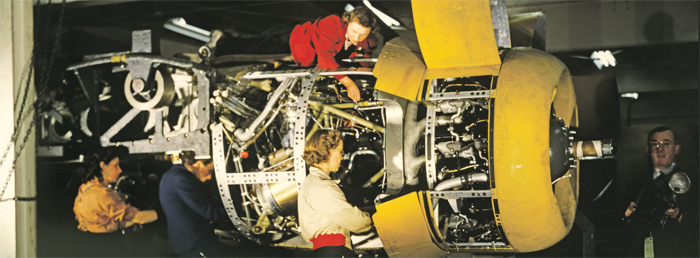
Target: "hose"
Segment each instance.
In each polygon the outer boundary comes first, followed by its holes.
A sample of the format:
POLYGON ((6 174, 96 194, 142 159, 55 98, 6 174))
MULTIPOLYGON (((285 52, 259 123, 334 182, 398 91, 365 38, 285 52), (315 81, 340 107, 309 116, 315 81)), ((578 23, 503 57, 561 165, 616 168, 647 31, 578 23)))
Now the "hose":
POLYGON ((347 171, 348 175, 352 170, 353 166, 353 159, 358 155, 373 155, 378 161, 380 158, 380 157, 375 151, 369 150, 359 150, 352 153, 349 159, 348 172, 347 171))
POLYGON ((273 106, 277 104, 283 93, 285 93, 287 89, 297 81, 297 77, 289 77, 280 85, 274 93, 261 113, 253 122, 249 127, 245 129, 239 128, 234 132, 234 136, 240 141, 247 141, 251 139, 254 135, 257 128, 261 125, 263 121, 272 111, 273 106))
POLYGON ((488 182, 488 176, 484 173, 471 173, 473 174, 464 175, 454 178, 446 180, 437 185, 434 189, 434 191, 441 191, 452 188, 457 187, 465 186, 472 183, 481 182, 488 182))

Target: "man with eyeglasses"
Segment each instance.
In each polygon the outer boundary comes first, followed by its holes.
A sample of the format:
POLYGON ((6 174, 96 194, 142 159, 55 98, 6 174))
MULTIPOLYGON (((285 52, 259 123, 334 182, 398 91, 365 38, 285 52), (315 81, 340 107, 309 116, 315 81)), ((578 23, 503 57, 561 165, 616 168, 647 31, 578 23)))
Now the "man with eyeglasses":
MULTIPOLYGON (((673 207, 666 210, 660 224, 658 221, 649 221, 650 229, 638 231, 628 251, 628 256, 644 256, 648 258, 649 254, 657 257, 678 256, 698 256, 697 237, 697 201, 691 201, 697 192, 697 180, 690 179, 691 190, 686 194, 678 195, 673 198, 676 202, 673 207)), ((624 214, 628 222, 642 202, 636 203, 642 198, 646 208, 643 212, 647 212, 652 208, 651 201, 647 197, 651 193, 659 194, 665 191, 670 194, 668 181, 675 172, 684 172, 695 179, 694 174, 678 168, 675 159, 681 148, 677 136, 670 127, 662 126, 652 129, 649 133, 647 139, 647 150, 651 163, 651 167, 645 177, 637 179, 635 190, 636 201, 631 202, 624 214)))

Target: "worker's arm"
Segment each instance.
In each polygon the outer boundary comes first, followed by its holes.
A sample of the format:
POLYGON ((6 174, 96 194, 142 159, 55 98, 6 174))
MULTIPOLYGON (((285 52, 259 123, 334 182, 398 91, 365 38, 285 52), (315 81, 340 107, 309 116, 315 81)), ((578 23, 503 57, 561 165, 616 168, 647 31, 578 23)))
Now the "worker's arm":
POLYGON ((346 76, 339 80, 346 88, 348 97, 352 99, 355 103, 356 102, 360 101, 361 97, 360 92, 358 87, 353 80, 346 76))
POLYGON ((153 222, 157 220, 158 216, 155 210, 146 210, 142 211, 137 211, 134 217, 131 221, 126 221, 125 223, 125 227, 129 227, 135 224, 145 224, 153 222))
MULTIPOLYGON (((317 61, 319 66, 324 69, 337 69, 339 66, 335 59, 335 55, 337 54, 336 45, 345 41, 345 30, 342 21, 336 16, 329 16, 319 20, 315 35, 317 38, 313 41, 315 50, 317 57, 317 61)), ((337 75, 335 79, 340 79, 337 75)))

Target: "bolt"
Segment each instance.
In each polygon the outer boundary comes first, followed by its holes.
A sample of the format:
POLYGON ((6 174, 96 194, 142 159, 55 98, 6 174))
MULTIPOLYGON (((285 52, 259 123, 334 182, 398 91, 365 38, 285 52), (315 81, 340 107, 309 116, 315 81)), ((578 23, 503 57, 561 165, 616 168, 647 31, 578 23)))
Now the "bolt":
POLYGON ((151 138, 149 141, 149 144, 153 144, 154 142, 153 138, 152 140, 151 138))
POLYGON ((169 142, 172 140, 170 139, 172 138, 168 137, 165 139, 169 142))
POLYGON ((132 81, 132 88, 134 91, 135 92, 141 92, 143 91, 145 87, 145 83, 143 79, 139 78, 137 78, 132 81))
POLYGON ((188 138, 189 136, 188 132, 187 134, 186 132, 184 135, 185 138, 188 138))

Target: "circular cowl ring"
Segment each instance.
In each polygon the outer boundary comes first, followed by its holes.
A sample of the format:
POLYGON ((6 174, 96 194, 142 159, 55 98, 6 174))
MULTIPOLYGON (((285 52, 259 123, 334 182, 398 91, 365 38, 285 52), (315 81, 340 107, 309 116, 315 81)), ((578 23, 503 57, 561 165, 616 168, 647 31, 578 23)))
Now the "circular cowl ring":
POLYGON ((562 164, 569 159, 566 154, 568 136, 563 128, 560 132, 551 132, 551 127, 562 128, 578 127, 578 113, 574 88, 568 68, 554 56, 546 52, 529 48, 512 48, 505 57, 500 71, 496 91, 492 99, 493 107, 493 120, 489 122, 492 126, 493 134, 491 152, 493 156, 492 189, 495 193, 494 206, 498 205, 498 213, 494 208, 494 213, 499 216, 505 237, 516 252, 533 252, 548 248, 560 241, 568 234, 573 226, 578 202, 579 167, 573 168, 562 164), (568 177, 552 184, 552 169, 568 177), (562 154, 561 158, 551 155, 550 150, 562 154), (561 167, 552 167, 552 156, 557 164, 561 167))
POLYGON ((124 88, 125 97, 132 107, 142 110, 158 109, 167 106, 171 104, 175 96, 174 83, 170 73, 162 66, 155 70, 151 80, 146 81, 140 78, 134 79, 130 72, 125 79, 124 88))

